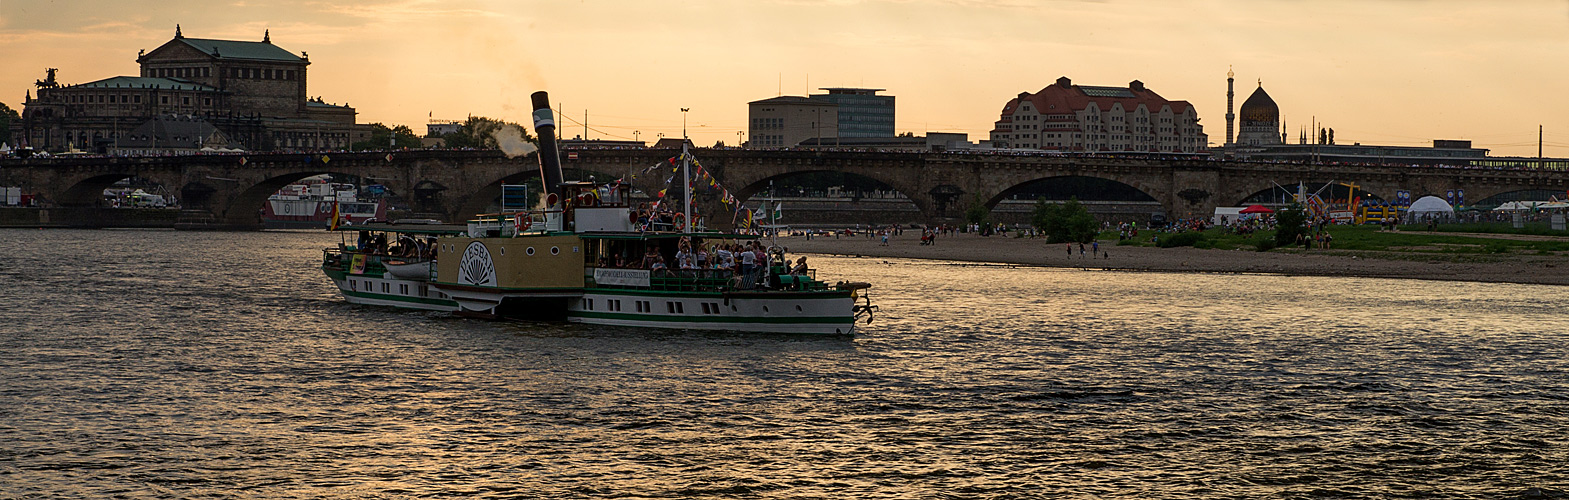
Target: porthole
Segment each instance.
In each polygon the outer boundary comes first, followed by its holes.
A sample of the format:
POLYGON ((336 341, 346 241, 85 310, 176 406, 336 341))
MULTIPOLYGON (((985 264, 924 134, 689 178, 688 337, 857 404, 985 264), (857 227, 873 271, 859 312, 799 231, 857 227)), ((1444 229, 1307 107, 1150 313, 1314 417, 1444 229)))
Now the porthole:
POLYGON ((535 253, 535 249, 532 247, 527 247, 525 253, 529 256, 533 256, 535 253))
POLYGON ((550 250, 552 256, 553 255, 558 255, 560 251, 558 247, 553 246, 550 250))
POLYGON ((803 311, 803 310, 802 306, 796 304, 795 309, 799 312, 803 311))
POLYGON ((500 255, 506 255, 506 248, 504 247, 500 247, 500 255))
POLYGON ((768 306, 763 306, 763 311, 766 313, 770 312, 770 310, 768 306))

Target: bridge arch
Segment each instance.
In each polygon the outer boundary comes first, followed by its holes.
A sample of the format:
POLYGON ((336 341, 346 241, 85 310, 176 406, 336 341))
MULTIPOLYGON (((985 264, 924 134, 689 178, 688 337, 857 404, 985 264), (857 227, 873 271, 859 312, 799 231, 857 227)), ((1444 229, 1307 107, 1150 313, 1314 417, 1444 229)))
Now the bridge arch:
POLYGON ((1088 205, 1093 215, 1116 220, 1146 220, 1152 213, 1166 211, 1165 207, 1157 196, 1158 192, 1139 186, 1136 180, 1079 173, 1055 173, 1028 179, 1010 179, 1011 183, 980 202, 1005 222, 1022 222, 1028 219, 1037 199, 1044 198, 1050 202, 1061 202, 1074 197, 1088 205))
MULTIPOLYGON (((285 173, 268 175, 234 192, 232 199, 227 201, 227 209, 222 217, 223 223, 238 227, 261 226, 261 213, 268 198, 286 186, 310 177, 327 174, 343 178, 354 178, 365 179, 364 175, 358 175, 333 169, 322 168, 292 171, 285 173)), ((181 189, 198 202, 204 191, 209 196, 215 196, 224 191, 217 183, 245 183, 238 179, 214 178, 201 181, 194 181, 181 189)))
MULTIPOLYGON (((917 192, 911 192, 909 186, 903 187, 866 172, 823 168, 819 169, 805 169, 774 173, 747 181, 743 184, 730 190, 731 196, 743 203, 757 195, 766 193, 771 183, 777 183, 781 180, 823 174, 836 174, 862 181, 870 181, 873 185, 898 194, 911 203, 916 210, 923 214, 931 214, 933 209, 930 199, 917 192)), ((857 196, 852 198, 857 201, 863 198, 857 196)))
POLYGON ((160 172, 117 172, 111 173, 92 174, 66 180, 62 184, 67 187, 54 195, 53 204, 66 207, 96 207, 101 205, 103 200, 103 191, 110 188, 115 184, 126 179, 140 178, 163 188, 166 192, 157 194, 174 194, 181 186, 179 177, 160 172))
MULTIPOLYGON (((1316 194, 1326 200, 1350 200, 1359 198, 1364 201, 1383 201, 1392 199, 1392 191, 1388 197, 1358 185, 1354 187, 1343 183, 1310 182, 1302 184, 1305 193, 1316 194)), ((1296 185, 1286 186, 1272 185, 1245 195, 1233 202, 1229 200, 1219 200, 1223 203, 1217 206, 1244 206, 1258 204, 1269 206, 1284 206, 1294 202, 1296 185)))

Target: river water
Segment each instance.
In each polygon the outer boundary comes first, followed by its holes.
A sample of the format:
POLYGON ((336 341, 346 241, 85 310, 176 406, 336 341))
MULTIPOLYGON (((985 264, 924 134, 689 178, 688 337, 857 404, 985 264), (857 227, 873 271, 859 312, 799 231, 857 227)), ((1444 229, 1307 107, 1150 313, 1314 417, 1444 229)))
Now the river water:
POLYGON ((0 498, 576 498, 1028 498, 1055 497, 1202 498, 1517 498, 1569 490, 1569 385, 1563 288, 1398 280, 1080 271, 861 258, 813 257, 822 275, 870 281, 882 313, 855 338, 703 333, 473 320, 343 303, 316 267, 321 249, 340 237, 317 232, 213 233, 155 231, 0 230, 0 498))

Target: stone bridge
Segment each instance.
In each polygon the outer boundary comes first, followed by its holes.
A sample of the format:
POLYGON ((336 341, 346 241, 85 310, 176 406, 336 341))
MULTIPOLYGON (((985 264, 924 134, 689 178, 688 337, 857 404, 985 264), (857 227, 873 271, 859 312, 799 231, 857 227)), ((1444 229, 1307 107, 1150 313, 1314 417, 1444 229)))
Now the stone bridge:
POLYGON ((539 176, 535 157, 508 158, 497 151, 441 151, 421 150, 388 153, 236 154, 148 157, 91 157, 8 160, 0 162, 0 185, 22 187, 23 192, 37 194, 47 207, 80 208, 103 206, 102 191, 122 179, 138 177, 163 186, 178 197, 182 210, 176 227, 195 229, 259 229, 260 213, 266 198, 288 184, 322 173, 349 174, 386 186, 389 192, 403 197, 418 216, 458 221, 481 211, 500 194, 502 183, 520 183, 539 176))
MULTIPOLYGON (((1376 196, 1391 200, 1397 190, 1410 191, 1414 197, 1463 190, 1470 201, 1521 190, 1569 190, 1569 172, 1554 170, 1504 170, 1473 168, 1287 164, 1211 160, 1041 156, 997 154, 697 149, 693 154, 734 196, 744 200, 768 187, 769 181, 812 172, 843 172, 881 181, 909 198, 924 220, 887 222, 954 221, 976 200, 991 207, 1035 181, 1085 176, 1128 185, 1152 197, 1172 216, 1208 215, 1218 206, 1234 206, 1279 184, 1351 182, 1376 196)), ((135 176, 160 184, 180 196, 182 208, 178 228, 249 229, 260 227, 260 210, 267 197, 285 185, 321 173, 350 174, 385 186, 420 215, 457 222, 484 210, 500 194, 500 186, 538 179, 537 161, 533 156, 509 158, 496 151, 419 150, 391 152, 288 154, 235 154, 161 157, 97 157, 0 160, 0 186, 18 186, 54 207, 101 207, 103 190, 119 180, 135 176)), ((673 149, 564 150, 563 166, 572 180, 592 172, 601 181, 636 173, 680 154, 673 149)), ((656 192, 667 174, 649 174, 634 182, 645 192, 656 192)))
MULTIPOLYGON (((1238 206, 1244 201, 1282 185, 1292 189, 1299 182, 1309 183, 1347 182, 1382 199, 1393 200, 1397 191, 1409 191, 1414 199, 1427 195, 1444 196, 1448 190, 1464 190, 1467 200, 1479 201, 1499 194, 1531 190, 1565 191, 1569 186, 1569 170, 1511 170, 1458 167, 1338 165, 1254 162, 1225 160, 951 153, 856 152, 824 150, 760 151, 725 149, 721 150, 696 150, 694 154, 738 198, 745 199, 767 188, 770 181, 798 174, 828 171, 850 173, 883 182, 908 197, 928 221, 957 219, 977 199, 990 209, 1031 183, 1058 178, 1089 177, 1123 184, 1143 192, 1161 204, 1168 216, 1182 217, 1213 214, 1217 206, 1238 206)), ((564 160, 563 166, 606 172, 625 172, 630 168, 657 163, 678 154, 673 149, 579 150, 575 159, 564 160)))

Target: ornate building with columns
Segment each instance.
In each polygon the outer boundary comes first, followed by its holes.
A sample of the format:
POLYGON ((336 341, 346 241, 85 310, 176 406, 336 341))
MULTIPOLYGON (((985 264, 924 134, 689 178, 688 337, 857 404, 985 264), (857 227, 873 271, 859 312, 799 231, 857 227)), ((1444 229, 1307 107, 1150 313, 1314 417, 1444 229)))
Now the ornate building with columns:
POLYGON ((273 44, 266 32, 260 42, 186 38, 178 26, 173 39, 152 50, 138 53, 139 76, 120 76, 79 84, 63 84, 56 80, 56 69, 48 70, 46 78, 36 82, 36 97, 30 91, 24 103, 21 119, 12 122, 12 132, 20 146, 56 152, 74 148, 87 151, 113 152, 126 150, 125 145, 135 144, 135 152, 181 152, 222 138, 232 147, 258 151, 345 149, 352 143, 369 136, 368 128, 356 125, 356 111, 351 106, 331 104, 307 94, 308 53, 297 54, 273 44), (182 137, 182 142, 161 147, 159 138, 136 135, 149 128, 142 126, 157 119, 172 119, 203 121, 223 136, 182 137))

